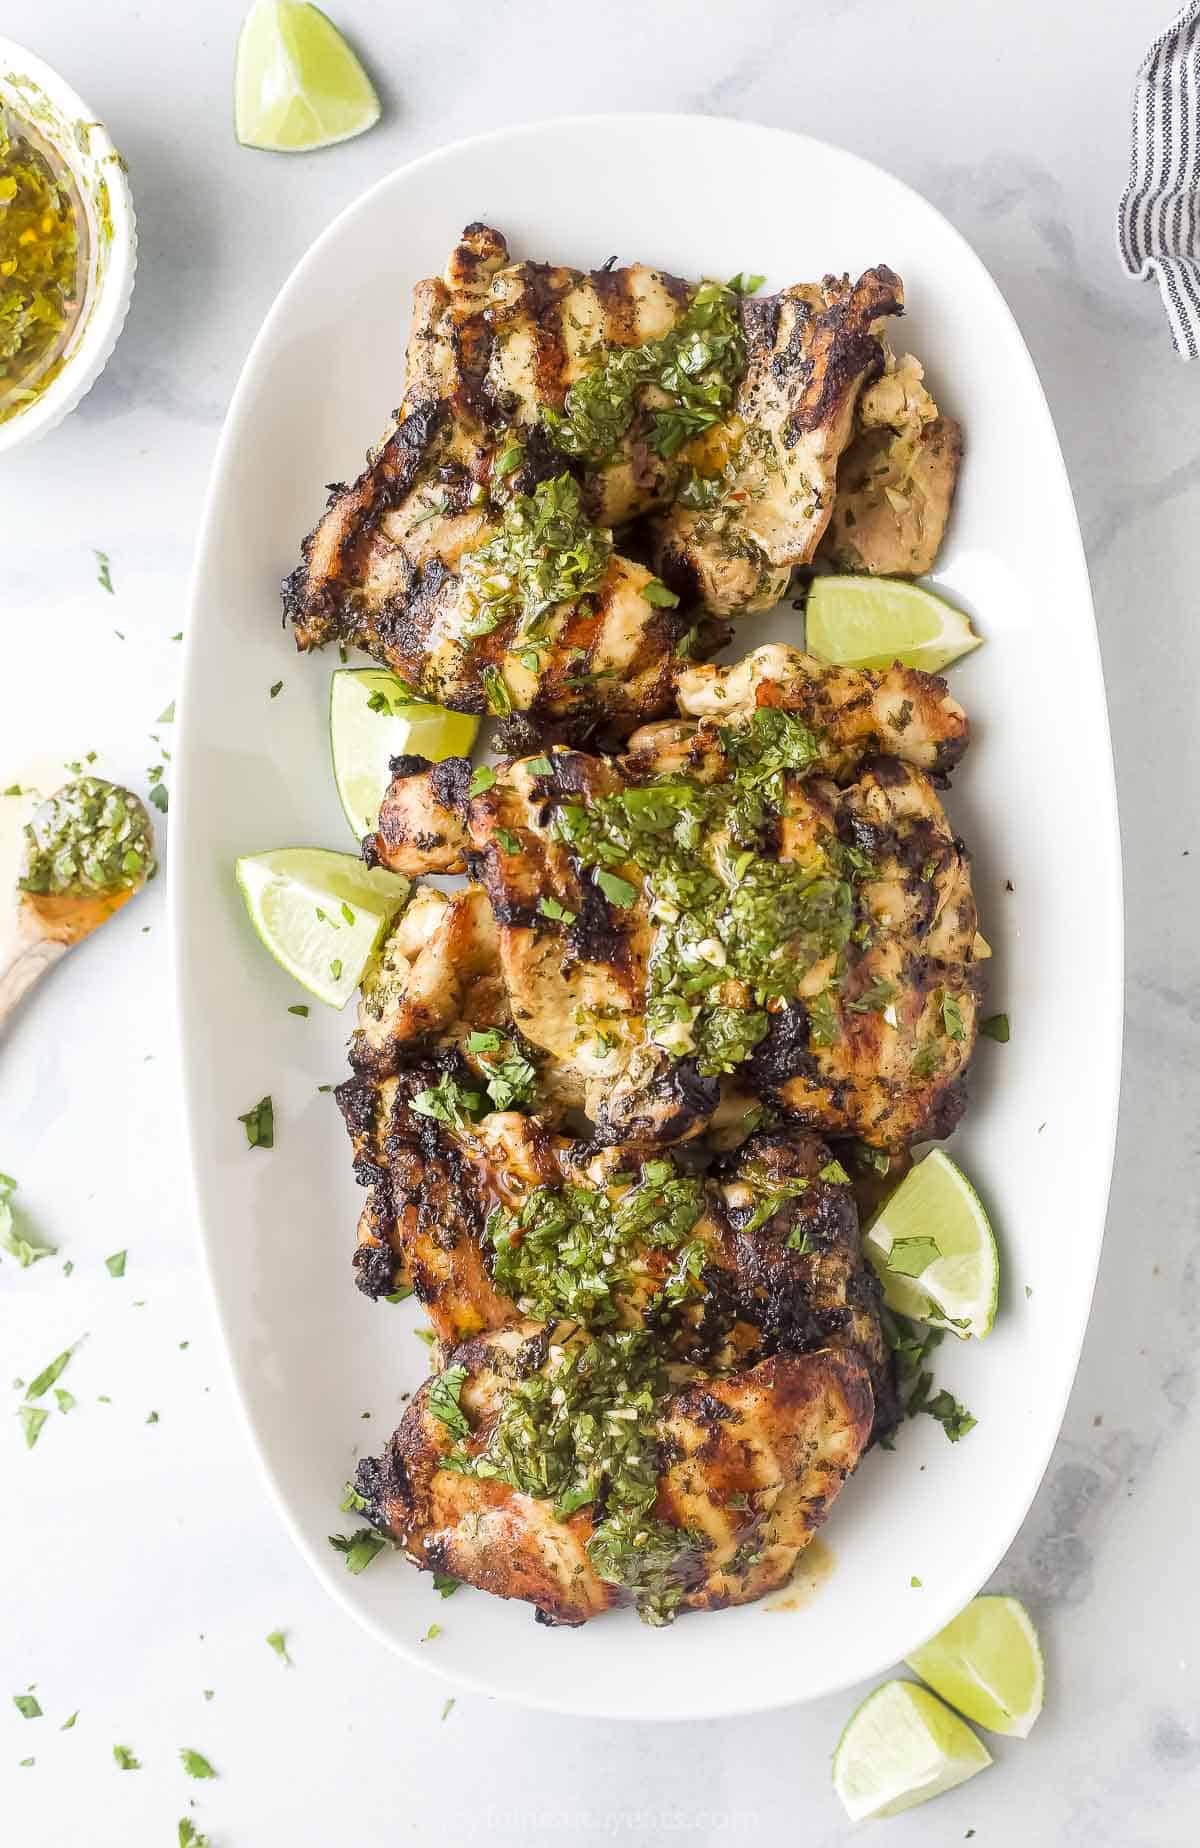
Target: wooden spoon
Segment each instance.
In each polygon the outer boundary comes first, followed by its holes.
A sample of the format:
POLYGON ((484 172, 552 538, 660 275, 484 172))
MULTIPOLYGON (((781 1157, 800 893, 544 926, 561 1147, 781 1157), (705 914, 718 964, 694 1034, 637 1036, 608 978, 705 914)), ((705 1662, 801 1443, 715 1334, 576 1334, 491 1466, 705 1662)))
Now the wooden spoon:
MULTIPOLYGON (((0 962, 0 1027, 4 1024, 28 991, 72 948, 86 939, 140 891, 155 868, 152 857, 139 875, 127 875, 123 884, 110 890, 71 889, 60 893, 35 893, 19 889, 17 905, 19 940, 7 958, 0 962)), ((39 819, 47 816, 56 802, 71 790, 67 785, 38 809, 31 825, 36 829, 39 819)), ((136 797, 128 796, 142 816, 146 813, 136 797)))

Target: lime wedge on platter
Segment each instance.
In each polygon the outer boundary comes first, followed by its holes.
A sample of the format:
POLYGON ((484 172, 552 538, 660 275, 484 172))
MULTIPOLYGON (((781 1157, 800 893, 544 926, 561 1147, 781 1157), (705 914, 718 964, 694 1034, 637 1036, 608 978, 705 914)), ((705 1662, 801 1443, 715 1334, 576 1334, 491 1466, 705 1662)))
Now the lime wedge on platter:
POLYGON ((886 1307, 911 1319, 946 1324, 961 1338, 986 1336, 993 1324, 998 1300, 999 1262, 995 1237, 979 1197, 961 1170, 940 1150, 934 1150, 911 1169, 866 1228, 863 1246, 882 1283, 886 1307))
POLYGON ((330 20, 316 6, 295 0, 255 0, 242 26, 238 41, 235 71, 235 132, 242 145, 278 152, 316 150, 356 136, 372 127, 380 117, 380 101, 360 61, 330 20))
POLYGON ((1042 1710, 1044 1698, 1044 1663, 1037 1632, 1021 1601, 1009 1596, 986 1595, 975 1598, 956 1618, 925 1645, 906 1658, 909 1667, 964 1715, 992 1732, 1026 1738, 1042 1710))
POLYGON ((806 602, 806 650, 823 662, 854 668, 886 669, 896 663, 935 673, 980 645, 966 614, 915 583, 893 579, 833 574, 815 577, 806 602))
POLYGON ((278 963, 315 997, 333 1008, 343 1008, 352 995, 385 928, 408 898, 409 881, 384 870, 367 868, 356 856, 320 849, 292 847, 238 858, 235 871, 250 918, 260 939, 278 963))
POLYGON ((849 1720, 834 1752, 833 1785, 851 1821, 895 1815, 928 1800, 969 1779, 992 1763, 989 1752, 962 1719, 927 1689, 902 1679, 884 1683, 864 1700, 849 1720))
POLYGON ((434 761, 470 754, 479 730, 479 719, 426 703, 414 703, 403 683, 387 671, 371 669, 338 669, 331 677, 329 730, 334 777, 342 807, 357 838, 375 831, 380 803, 390 781, 390 758, 406 754, 420 755, 434 761))

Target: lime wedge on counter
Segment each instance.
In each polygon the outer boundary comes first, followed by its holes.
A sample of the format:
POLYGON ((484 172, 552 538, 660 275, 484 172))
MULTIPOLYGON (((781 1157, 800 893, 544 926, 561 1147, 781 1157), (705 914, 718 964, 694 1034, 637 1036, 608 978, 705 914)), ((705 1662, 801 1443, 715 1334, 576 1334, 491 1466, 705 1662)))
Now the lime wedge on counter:
POLYGON ((471 753, 480 726, 475 716, 445 710, 437 705, 409 703, 403 683, 386 671, 371 669, 338 669, 332 675, 330 703, 330 739, 335 781, 344 812, 358 839, 376 829, 380 804, 390 781, 389 759, 404 754, 421 755, 433 761, 471 753))
POLYGON ((349 1000, 384 929, 408 897, 409 881, 382 869, 369 869, 355 856, 320 849, 298 848, 277 850, 237 859, 236 874, 250 918, 261 940, 280 965, 318 999, 340 1009, 349 1000))
POLYGON ((895 662, 935 673, 981 644, 965 614, 918 585, 903 580, 834 574, 818 576, 812 583, 806 605, 806 650, 823 662, 857 668, 887 669, 895 662))
POLYGON ((316 6, 293 0, 256 0, 243 23, 237 45, 235 76, 235 132, 241 144, 271 151, 305 151, 321 148, 356 136, 373 126, 380 116, 379 99, 360 61, 331 22, 316 6))
POLYGON ((833 1758, 833 1786, 852 1821, 896 1815, 964 1782, 992 1762, 990 1754, 966 1724, 930 1692, 910 1682, 896 1680, 883 1684, 860 1705, 844 1729, 833 1758))
POLYGON ((865 1250, 882 1283, 885 1302, 890 1310, 916 1320, 947 1323, 960 1338, 985 1336, 993 1325, 998 1297, 999 1261, 995 1238, 979 1197, 961 1170, 941 1150, 934 1150, 911 1169, 869 1224, 864 1235, 865 1250))
POLYGON ((978 1597, 933 1639, 906 1659, 909 1667, 963 1714, 992 1731, 1026 1738, 1042 1709, 1044 1697, 1044 1662, 1036 1630, 1024 1606, 1013 1597, 990 1595, 978 1597))

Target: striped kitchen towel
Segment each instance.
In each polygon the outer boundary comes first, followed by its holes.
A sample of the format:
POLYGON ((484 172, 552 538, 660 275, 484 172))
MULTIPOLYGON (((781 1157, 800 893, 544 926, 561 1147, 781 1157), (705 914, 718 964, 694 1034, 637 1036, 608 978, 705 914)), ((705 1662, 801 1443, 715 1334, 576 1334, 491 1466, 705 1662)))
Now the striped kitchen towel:
POLYGON ((1134 93, 1130 177, 1118 208, 1118 239, 1123 263, 1130 276, 1157 280, 1176 350, 1186 359, 1200 358, 1200 0, 1189 0, 1171 26, 1152 43, 1139 69, 1134 93))

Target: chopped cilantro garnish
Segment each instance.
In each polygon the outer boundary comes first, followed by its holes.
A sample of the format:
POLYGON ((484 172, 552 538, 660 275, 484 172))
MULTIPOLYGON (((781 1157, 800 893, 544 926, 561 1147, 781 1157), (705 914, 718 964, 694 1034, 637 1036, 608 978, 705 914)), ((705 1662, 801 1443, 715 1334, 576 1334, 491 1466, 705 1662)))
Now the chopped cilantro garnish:
POLYGON ((94 556, 97 562, 98 570, 98 583, 110 594, 115 594, 111 576, 109 556, 104 552, 99 550, 94 550, 94 556))
POLYGON ((68 1390, 56 1387, 54 1391, 54 1395, 58 1409, 61 1414, 66 1414, 75 1408, 77 1402, 74 1396, 68 1390))
POLYGON ((55 1249, 24 1235, 16 1230, 10 1199, 17 1186, 17 1182, 7 1175, 0 1174, 0 1248, 16 1258, 21 1268, 28 1268, 38 1260, 55 1254, 55 1249))
POLYGON ((447 1697, 443 1704, 441 1712, 441 1721, 445 1722, 456 1703, 456 1697, 447 1697))
POLYGON ((190 1748, 180 1748, 180 1758, 187 1775, 196 1779, 213 1779, 217 1774, 210 1762, 200 1753, 190 1748))
POLYGON ((497 781, 497 775, 495 770, 489 766, 479 766, 474 771, 468 789, 468 797, 475 797, 491 789, 497 781))
POLYGON ((411 1099, 410 1108, 416 1113, 445 1123, 454 1128, 462 1129, 484 1112, 484 1098, 478 1091, 469 1091, 448 1073, 444 1073, 435 1086, 425 1088, 411 1099))
POLYGON ((496 667, 488 666, 481 670, 480 681, 488 709, 496 716, 506 717, 512 714, 512 701, 507 687, 496 667))
POLYGON ((169 805, 169 798, 167 789, 161 782, 157 782, 149 791, 149 800, 160 812, 167 813, 169 805))
POLYGON ((273 1148, 274 1139, 273 1100, 268 1093, 249 1111, 237 1119, 244 1125, 248 1147, 273 1148))
POLYGON ((594 881, 608 900, 622 908, 628 908, 633 905, 638 895, 638 889, 630 882, 603 868, 597 868, 594 873, 594 881))
POLYGON ((31 1692, 13 1696, 13 1703, 25 1719, 33 1719, 42 1716, 43 1711, 36 1697, 31 1692))
POLYGON ((980 1034, 1000 1043, 1008 1043, 1010 1038, 1010 1030, 1009 1019, 1006 1013, 998 1013, 987 1018, 980 1023, 978 1030, 980 1034))
POLYGON ((928 1267, 942 1256, 940 1248, 934 1239, 925 1235, 894 1240, 886 1255, 887 1267, 897 1274, 912 1277, 919 1277, 928 1267))
POLYGON ((195 1825, 190 1818, 185 1817, 179 1820, 178 1827, 178 1848, 210 1848, 209 1838, 197 1830, 195 1825))
POLYGON ((64 1731, 73 1729, 77 1721, 79 1710, 76 1710, 63 1722, 59 1729, 64 1731))
POLYGON ((78 1344, 76 1343, 57 1356, 35 1377, 26 1390, 26 1397, 31 1400, 39 1399, 59 1379, 66 1368, 78 1344))
POLYGON ((469 1420, 459 1405, 460 1392, 468 1374, 465 1366, 452 1366, 433 1379, 427 1390, 426 1403, 429 1410, 456 1438, 461 1439, 470 1435, 471 1429, 469 1420))
POLYGON ((435 1640, 442 1632, 442 1627, 440 1623, 434 1622, 430 1624, 426 1633, 420 1640, 424 1642, 435 1640))
POLYGON ((541 915, 552 921, 560 921, 569 926, 577 922, 577 914, 562 905, 560 901, 551 896, 544 896, 539 899, 537 910, 541 915))
POLYGON ((462 1581, 444 1573, 437 1572, 433 1573, 433 1587, 443 1599, 447 1598, 459 1589, 462 1581))
POLYGON ((345 1493, 342 1501, 339 1505, 342 1512, 354 1511, 359 1512, 364 1511, 368 1505, 366 1499, 360 1495, 351 1482, 347 1481, 345 1485, 345 1493))
POLYGON ((112 1278, 122 1278, 125 1274, 127 1254, 126 1249, 110 1255, 105 1261, 105 1267, 112 1278))
POLYGON ((287 1666, 293 1665, 286 1646, 285 1633, 281 1630, 275 1630, 267 1635, 266 1642, 287 1666))
POLYGON ((175 707, 175 702, 173 699, 160 715, 155 722, 161 724, 174 723, 176 714, 175 707))
POLYGON ((942 1015, 946 1032, 951 1039, 958 1041, 963 1040, 965 1029, 959 999, 950 989, 944 989, 942 997, 942 1015))
POLYGON ((676 608, 680 601, 679 596, 658 579, 652 579, 642 587, 640 594, 648 603, 657 608, 676 608))
POLYGON ((282 680, 273 683, 269 691, 269 697, 273 700, 278 696, 284 684, 282 680))
POLYGON ((329 1544, 337 1551, 344 1555, 347 1570, 356 1575, 364 1570, 388 1543, 374 1528, 363 1527, 350 1536, 338 1535, 329 1536, 329 1544))
POLYGON ((547 614, 557 605, 576 599, 597 587, 608 569, 613 543, 611 530, 591 526, 583 512, 579 484, 567 473, 539 483, 531 495, 516 495, 505 505, 501 530, 483 546, 463 557, 462 574, 468 618, 464 631, 469 638, 488 634, 504 622, 516 624, 516 636, 535 647, 544 643, 547 614))
POLYGON ((141 1762, 127 1746, 118 1744, 112 1747, 112 1754, 117 1767, 124 1771, 137 1770, 142 1768, 141 1762))
POLYGON ((309 1007, 304 1004, 295 1004, 289 1006, 287 1011, 291 1014, 306 1019, 309 1015, 309 1007))
POLYGON ((333 959, 329 964, 330 975, 333 981, 340 981, 343 971, 343 961, 340 959, 333 959))

